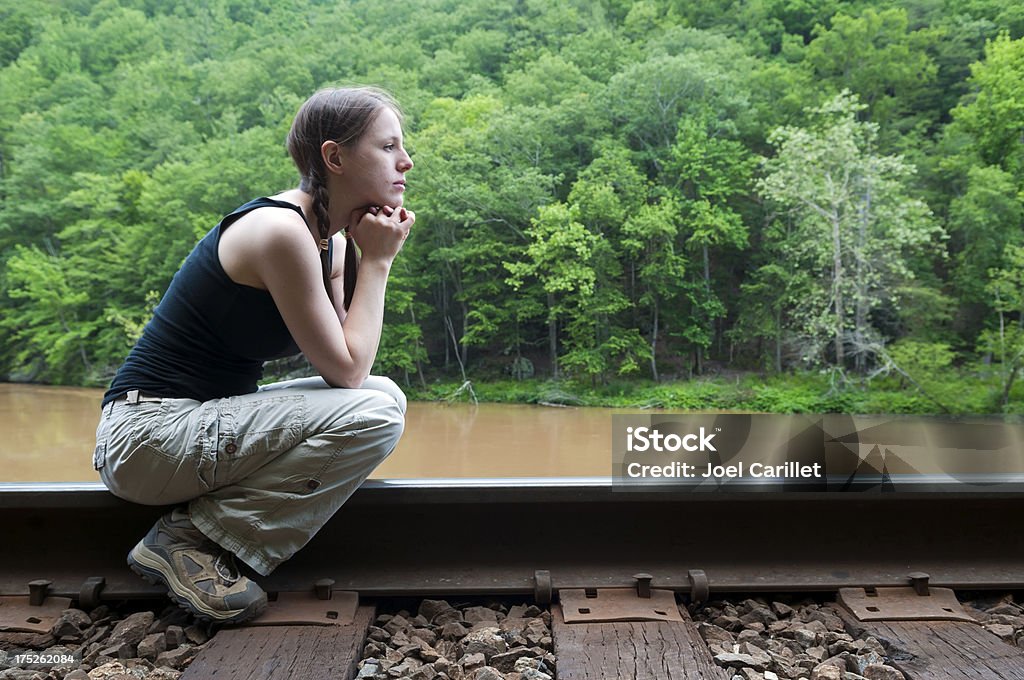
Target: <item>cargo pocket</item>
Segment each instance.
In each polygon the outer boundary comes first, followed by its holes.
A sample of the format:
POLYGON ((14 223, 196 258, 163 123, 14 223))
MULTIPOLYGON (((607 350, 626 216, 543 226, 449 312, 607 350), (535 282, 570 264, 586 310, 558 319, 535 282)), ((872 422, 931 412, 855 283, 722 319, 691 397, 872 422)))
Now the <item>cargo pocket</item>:
POLYGON ((106 459, 106 441, 97 442, 97 443, 94 449, 93 458, 93 464, 94 470, 99 471, 105 465, 106 459))
POLYGON ((204 448, 213 452, 216 462, 211 488, 217 488, 241 481, 281 454, 293 448, 301 442, 307 418, 305 398, 300 394, 277 395, 257 393, 219 400, 217 404, 217 419, 204 433, 208 439, 204 448))

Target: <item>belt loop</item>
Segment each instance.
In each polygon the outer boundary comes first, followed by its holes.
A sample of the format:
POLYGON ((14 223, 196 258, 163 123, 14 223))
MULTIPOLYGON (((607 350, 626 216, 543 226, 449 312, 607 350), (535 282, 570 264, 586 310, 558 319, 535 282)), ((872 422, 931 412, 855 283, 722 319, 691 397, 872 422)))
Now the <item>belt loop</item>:
POLYGON ((140 391, 136 389, 128 390, 126 394, 126 402, 129 404, 136 405, 139 403, 140 391))

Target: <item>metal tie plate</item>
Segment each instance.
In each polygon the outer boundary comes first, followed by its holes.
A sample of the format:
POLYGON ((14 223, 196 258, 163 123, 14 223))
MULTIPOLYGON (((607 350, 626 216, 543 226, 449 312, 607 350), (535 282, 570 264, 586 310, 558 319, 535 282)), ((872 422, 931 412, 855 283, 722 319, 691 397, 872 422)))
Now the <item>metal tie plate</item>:
POLYGON ((596 589, 560 589, 558 592, 565 623, 641 621, 683 621, 678 609, 673 591, 662 589, 650 589, 650 598, 638 596, 636 588, 600 588, 596 589))
POLYGON ((21 632, 44 633, 49 632, 60 617, 62 612, 71 606, 71 599, 60 597, 47 597, 43 603, 38 605, 31 604, 29 596, 2 596, 0 600, 0 631, 11 632, 21 632))
POLYGON ((964 612, 952 589, 931 587, 923 596, 913 587, 878 587, 869 592, 862 588, 840 588, 839 593, 839 601, 861 621, 881 621, 946 620, 979 623, 964 612))
POLYGON ((330 599, 323 599, 311 592, 278 592, 276 600, 269 601, 267 610, 253 621, 247 622, 246 626, 303 625, 327 625, 341 626, 351 624, 354 620, 359 600, 358 592, 352 591, 334 591, 330 593, 330 599))

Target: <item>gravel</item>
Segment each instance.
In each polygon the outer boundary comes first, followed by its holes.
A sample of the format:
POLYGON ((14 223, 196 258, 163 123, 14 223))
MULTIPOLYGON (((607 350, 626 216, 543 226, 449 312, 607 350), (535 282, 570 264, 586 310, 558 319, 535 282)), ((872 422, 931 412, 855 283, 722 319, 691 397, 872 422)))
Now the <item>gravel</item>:
POLYGON ((453 604, 445 600, 425 599, 417 605, 415 614, 407 610, 379 615, 370 629, 357 677, 361 679, 384 680, 407 678, 414 680, 553 680, 556 669, 549 612, 528 604, 517 604, 510 607, 503 603, 475 604, 453 604))
POLYGON ((211 635, 210 626, 194 619, 175 605, 168 606, 160 612, 146 611, 116 610, 107 605, 102 605, 88 612, 74 608, 65 610, 49 632, 40 634, 0 632, 0 680, 177 680, 211 635))
MULTIPOLYGON (((847 626, 839 615, 840 605, 830 601, 774 599, 755 597, 736 602, 721 600, 691 608, 691 614, 717 665, 731 671, 733 680, 905 680, 903 673, 891 665, 887 641, 877 639, 855 624, 847 626)), ((1014 602, 1012 596, 993 596, 989 595, 964 602, 964 610, 991 632, 1011 644, 1024 648, 1024 608, 1014 602)))
MULTIPOLYGON (((549 612, 530 604, 464 603, 424 599, 413 608, 379 614, 370 628, 356 676, 363 680, 554 680, 556 668, 549 612)), ((892 665, 887 641, 874 638, 848 617, 845 624, 835 602, 778 598, 753 597, 739 601, 717 600, 690 610, 698 630, 718 665, 731 671, 733 680, 902 680, 905 676, 892 665)), ((158 612, 102 605, 90 611, 67 609, 47 634, 0 632, 0 680, 177 680, 215 630, 173 605, 158 612), (24 653, 41 655, 48 663, 29 663, 14 656, 24 653)), ((963 600, 963 609, 993 635, 1024 649, 1024 607, 1008 595, 985 594, 963 600)))

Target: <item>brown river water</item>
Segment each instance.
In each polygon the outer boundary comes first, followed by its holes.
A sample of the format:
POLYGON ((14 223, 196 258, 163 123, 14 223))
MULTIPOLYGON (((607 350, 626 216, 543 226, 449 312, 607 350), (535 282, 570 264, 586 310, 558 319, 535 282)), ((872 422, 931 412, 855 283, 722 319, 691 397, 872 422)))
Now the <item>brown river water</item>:
MULTIPOLYGON (((517 478, 528 477, 608 477, 611 472, 611 414, 621 411, 601 408, 561 408, 500 404, 446 404, 411 402, 408 409, 405 433, 394 453, 371 476, 378 479, 517 478)), ((102 390, 0 383, 0 482, 92 482, 100 480, 90 464, 102 390)))
MULTIPOLYGON (((622 438, 613 457, 613 414, 631 414, 619 424, 643 426, 659 412, 602 408, 563 408, 502 404, 445 404, 412 401, 408 409, 404 435, 394 453, 373 473, 372 478, 401 480, 516 479, 586 478, 611 482, 614 457, 624 463, 625 429, 615 435, 622 438)), ((928 417, 825 416, 825 467, 836 474, 849 475, 858 470, 940 482, 970 480, 988 484, 1011 481, 1024 487, 1024 425, 983 418, 946 422, 928 417), (842 443, 858 432, 855 443, 842 443)), ((0 482, 99 482, 91 462, 102 390, 0 383, 0 482)), ((794 433, 809 431, 814 438, 823 436, 805 416, 756 415, 741 424, 714 428, 706 413, 686 429, 717 437, 733 455, 713 461, 703 454, 707 470, 694 469, 694 480, 703 471, 722 481, 739 478, 808 477, 802 470, 785 468, 793 453, 800 457, 794 433), (743 438, 729 445, 733 432, 743 438), (755 461, 769 467, 754 468, 755 461)), ((641 465, 658 461, 638 452, 628 459, 641 465)), ((662 474, 638 477, 641 488, 662 474)), ((825 472, 815 468, 812 477, 825 472)))

